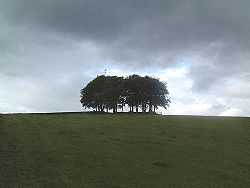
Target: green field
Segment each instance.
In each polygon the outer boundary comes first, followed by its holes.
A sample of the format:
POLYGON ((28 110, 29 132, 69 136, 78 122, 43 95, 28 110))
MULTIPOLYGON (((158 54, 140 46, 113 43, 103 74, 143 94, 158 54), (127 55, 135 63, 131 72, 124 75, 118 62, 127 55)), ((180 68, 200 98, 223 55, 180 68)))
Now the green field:
POLYGON ((112 187, 116 188, 121 187, 207 187, 213 188, 232 187, 250 187, 250 118, 177 116, 139 115, 91 115, 75 114, 53 115, 17 114, 15 115, 4 115, 4 121, 0 131, 0 187, 112 187))

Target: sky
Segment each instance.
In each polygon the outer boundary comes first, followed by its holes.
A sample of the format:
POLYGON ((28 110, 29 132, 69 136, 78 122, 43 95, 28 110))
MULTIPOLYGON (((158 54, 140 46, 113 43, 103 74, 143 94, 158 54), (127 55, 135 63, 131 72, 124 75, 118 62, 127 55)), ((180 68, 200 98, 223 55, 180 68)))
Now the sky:
POLYGON ((90 81, 107 70, 107 75, 126 76, 130 74, 148 75, 166 81, 172 103, 167 110, 159 109, 158 112, 171 115, 184 115, 250 116, 250 0, 212 0, 208 1, 194 0, 128 0, 124 1, 110 0, 76 0, 72 1, 64 0, 45 0, 41 1, 25 0, 0 0, 0 111, 5 113, 24 112, 84 111, 80 103, 80 90, 90 81))

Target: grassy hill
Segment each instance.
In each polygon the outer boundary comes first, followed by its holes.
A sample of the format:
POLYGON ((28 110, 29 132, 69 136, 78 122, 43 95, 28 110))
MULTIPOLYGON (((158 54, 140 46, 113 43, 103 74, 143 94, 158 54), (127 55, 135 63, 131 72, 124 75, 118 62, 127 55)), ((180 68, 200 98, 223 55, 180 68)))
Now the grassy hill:
POLYGON ((140 115, 111 115, 55 114, 51 115, 33 114, 18 114, 14 115, 4 115, 4 121, 0 131, 0 187, 122 187, 219 187, 249 187, 250 183, 250 118, 174 116, 140 115))

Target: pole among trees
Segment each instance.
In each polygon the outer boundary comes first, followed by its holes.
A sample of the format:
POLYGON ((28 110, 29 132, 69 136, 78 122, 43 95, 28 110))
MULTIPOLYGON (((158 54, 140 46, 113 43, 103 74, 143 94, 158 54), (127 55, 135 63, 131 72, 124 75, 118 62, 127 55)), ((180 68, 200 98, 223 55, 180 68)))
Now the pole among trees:
POLYGON ((83 107, 87 108, 91 108, 97 111, 103 111, 101 112, 112 110, 115 114, 119 108, 123 110, 125 106, 129 107, 130 112, 139 112, 139 108, 143 112, 154 112, 160 107, 166 108, 169 106, 170 100, 168 96, 169 94, 166 83, 162 82, 158 79, 147 76, 143 77, 135 74, 127 77, 126 78, 114 76, 106 76, 104 75, 98 76, 93 80, 87 84, 87 86, 81 89, 81 102, 83 107))

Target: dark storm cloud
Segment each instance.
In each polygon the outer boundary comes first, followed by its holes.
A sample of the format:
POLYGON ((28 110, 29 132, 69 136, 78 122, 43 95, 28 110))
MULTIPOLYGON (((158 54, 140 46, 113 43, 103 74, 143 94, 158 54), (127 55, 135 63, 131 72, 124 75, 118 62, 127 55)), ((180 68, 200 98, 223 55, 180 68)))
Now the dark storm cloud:
POLYGON ((247 24, 250 17, 249 10, 250 1, 232 1, 228 0, 214 1, 146 1, 84 1, 80 0, 76 1, 58 0, 33 1, 25 0, 23 1, 6 1, 1 3, 2 10, 7 19, 17 24, 32 25, 36 25, 39 29, 43 27, 47 29, 63 33, 67 33, 76 37, 111 42, 119 38, 129 38, 128 33, 139 37, 138 42, 148 46, 151 44, 146 41, 150 41, 159 46, 168 46, 183 45, 200 43, 209 42, 216 40, 238 40, 247 36, 249 40, 249 24, 247 24), (168 44, 168 40, 176 41, 172 44, 168 44))
POLYGON ((32 1, 25 1, 6 1, 0 5, 4 11, 5 18, 15 24, 26 25, 35 30, 41 30, 45 32, 56 32, 63 35, 68 35, 78 41, 83 40, 90 40, 102 45, 106 56, 118 62, 123 61, 123 63, 132 62, 141 62, 140 66, 155 64, 163 66, 170 65, 177 59, 181 59, 183 55, 190 56, 198 50, 211 44, 216 43, 220 43, 225 46, 220 49, 221 56, 218 60, 218 66, 230 63, 235 64, 236 62, 228 57, 232 55, 228 46, 234 48, 238 51, 250 49, 250 27, 248 23, 250 19, 250 2, 245 0, 239 1, 224 0, 218 1, 143 1, 139 0, 135 1, 79 1, 58 0, 32 1), (219 61, 226 59, 222 63, 219 61))
POLYGON ((95 63, 99 61, 134 71, 143 68, 148 69, 152 67, 159 68, 175 67, 177 63, 184 62, 191 63, 188 76, 193 79, 193 92, 199 92, 208 90, 215 85, 223 85, 224 80, 235 79, 249 83, 248 77, 244 77, 240 75, 249 75, 250 65, 250 23, 250 0, 219 0, 204 1, 196 0, 170 0, 166 1, 160 0, 153 1, 137 0, 120 1, 114 0, 105 1, 101 0, 77 0, 73 1, 63 0, 48 0, 38 1, 26 0, 18 1, 0 0, 0 22, 3 29, 0 30, 0 53, 3 57, 0 61, 2 75, 9 77, 13 76, 37 78, 44 77, 46 83, 54 72, 70 75, 74 72, 78 72, 72 80, 77 80, 81 74, 79 70, 83 67, 87 78, 90 71, 94 68, 99 70, 106 67, 95 63), (85 55, 86 51, 92 55, 85 55), (79 55, 84 53, 84 58, 79 55), (18 76, 16 72, 21 72, 18 76), (97 58, 93 59, 94 54, 97 58))

